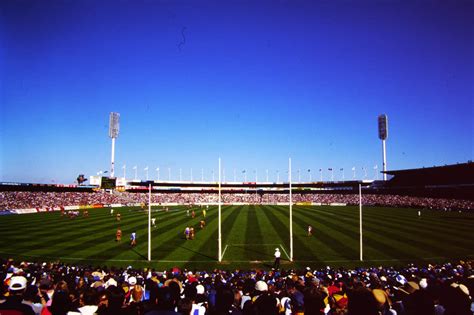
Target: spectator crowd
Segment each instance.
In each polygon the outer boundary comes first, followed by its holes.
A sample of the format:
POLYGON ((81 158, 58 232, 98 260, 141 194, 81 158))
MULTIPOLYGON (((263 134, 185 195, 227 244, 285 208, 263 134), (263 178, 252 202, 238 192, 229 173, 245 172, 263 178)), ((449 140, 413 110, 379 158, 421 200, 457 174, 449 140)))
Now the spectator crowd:
POLYGON ((203 315, 208 314, 289 314, 370 315, 374 314, 427 315, 474 314, 471 295, 474 290, 474 273, 471 260, 454 263, 419 265, 410 264, 402 267, 361 267, 352 269, 327 267, 322 269, 286 270, 221 270, 203 271, 180 269, 176 267, 166 270, 123 268, 94 267, 56 262, 17 262, 11 259, 2 259, 0 274, 1 283, 0 314, 15 310, 23 314, 179 314, 203 315))
MULTIPOLYGON (((100 205, 121 204, 125 205, 148 202, 148 194, 144 193, 121 192, 107 193, 103 191, 93 192, 41 192, 19 191, 1 191, 0 196, 0 210, 28 209, 33 208, 53 208, 69 206, 90 205, 96 204, 100 205)), ((367 206, 378 206, 401 207, 420 208, 442 210, 463 210, 470 211, 474 210, 474 201, 470 200, 446 199, 395 195, 375 194, 362 194, 362 203, 367 206)), ((152 193, 152 203, 169 204, 167 203, 182 204, 218 204, 218 193, 178 193, 152 193)), ((270 193, 222 193, 222 202, 226 204, 242 203, 251 204, 267 204, 286 203, 290 200, 288 194, 270 193)), ((337 203, 351 205, 359 205, 359 196, 355 194, 331 193, 292 193, 292 199, 294 203, 313 203, 328 204, 337 203)))

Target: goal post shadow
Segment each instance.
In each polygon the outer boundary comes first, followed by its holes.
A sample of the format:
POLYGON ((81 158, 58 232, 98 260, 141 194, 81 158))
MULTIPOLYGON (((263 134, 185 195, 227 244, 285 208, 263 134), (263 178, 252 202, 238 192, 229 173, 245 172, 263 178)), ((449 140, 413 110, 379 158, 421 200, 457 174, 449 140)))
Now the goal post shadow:
POLYGON ((231 244, 233 243, 225 245, 222 255, 222 260, 226 259, 226 252, 227 254, 227 261, 243 262, 246 261, 250 262, 255 261, 273 261, 274 257, 275 248, 279 248, 282 253, 283 253, 286 260, 291 261, 287 251, 283 245, 283 244, 231 244), (248 256, 248 260, 243 259, 248 256))

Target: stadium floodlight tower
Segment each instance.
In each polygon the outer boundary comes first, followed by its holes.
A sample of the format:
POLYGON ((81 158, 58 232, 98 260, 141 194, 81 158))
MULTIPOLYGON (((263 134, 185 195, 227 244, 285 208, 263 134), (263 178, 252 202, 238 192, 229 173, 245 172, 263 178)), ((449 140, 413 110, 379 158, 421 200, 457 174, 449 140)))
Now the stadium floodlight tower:
POLYGON ((111 112, 109 118, 109 136, 112 140, 111 161, 111 167, 110 176, 111 178, 115 177, 114 172, 114 166, 115 146, 115 140, 118 136, 119 132, 119 121, 120 115, 119 113, 111 112))
POLYGON ((379 137, 382 141, 383 161, 383 180, 385 181, 387 180, 386 169, 387 165, 386 160, 386 144, 385 142, 388 136, 388 120, 387 115, 383 114, 378 116, 378 129, 379 137))

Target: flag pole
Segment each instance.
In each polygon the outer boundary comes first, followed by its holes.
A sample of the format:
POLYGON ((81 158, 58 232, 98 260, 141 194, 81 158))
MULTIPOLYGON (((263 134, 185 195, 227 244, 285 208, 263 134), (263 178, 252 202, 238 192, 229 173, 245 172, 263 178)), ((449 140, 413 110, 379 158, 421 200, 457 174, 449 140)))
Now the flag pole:
POLYGON ((359 225, 360 243, 360 261, 363 261, 363 243, 362 218, 362 200, 361 189, 361 185, 359 182, 359 219, 360 223, 359 225))
POLYGON ((219 158, 219 173, 218 180, 219 178, 218 187, 218 236, 218 251, 219 249, 218 257, 219 262, 223 261, 222 260, 222 247, 221 228, 221 158, 219 158))
POLYGON ((292 225, 293 221, 292 216, 292 184, 291 165, 291 158, 289 158, 289 206, 290 226, 290 261, 293 261, 293 230, 292 225))
POLYGON ((149 211, 148 220, 148 261, 151 261, 151 194, 152 186, 150 181, 149 183, 149 198, 148 213, 149 211))

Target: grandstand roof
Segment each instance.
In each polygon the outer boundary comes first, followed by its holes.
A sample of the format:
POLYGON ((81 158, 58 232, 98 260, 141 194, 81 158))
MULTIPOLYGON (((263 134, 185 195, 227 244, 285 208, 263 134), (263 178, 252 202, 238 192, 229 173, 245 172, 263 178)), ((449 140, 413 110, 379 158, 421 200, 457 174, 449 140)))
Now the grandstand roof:
POLYGON ((395 176, 387 183, 391 186, 414 186, 447 185, 474 185, 474 163, 470 162, 457 164, 441 166, 426 167, 414 169, 385 171, 385 173, 395 176))

